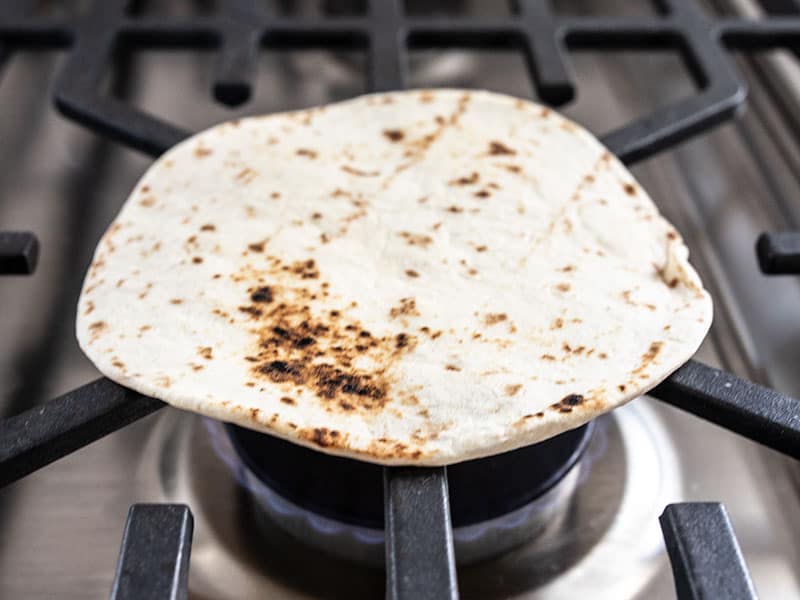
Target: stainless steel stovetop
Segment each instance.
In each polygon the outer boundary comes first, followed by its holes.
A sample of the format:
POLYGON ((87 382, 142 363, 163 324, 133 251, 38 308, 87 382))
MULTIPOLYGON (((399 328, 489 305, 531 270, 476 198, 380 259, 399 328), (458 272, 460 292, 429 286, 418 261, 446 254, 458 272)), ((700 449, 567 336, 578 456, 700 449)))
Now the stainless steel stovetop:
MULTIPOLYGON (((112 435, 0 491, 0 598, 84 598, 108 596, 127 509, 134 501, 188 502, 196 516, 190 583, 192 599, 242 598, 381 597, 385 585, 382 570, 353 565, 303 546, 269 521, 254 529, 252 506, 212 447, 214 439, 199 418, 169 408, 112 435)), ((580 470, 580 484, 573 506, 557 528, 501 558, 459 570, 459 587, 463 598, 674 598, 674 589, 657 518, 666 503, 687 500, 720 500, 726 505, 758 591, 764 599, 800 597, 799 465, 780 455, 655 400, 643 398, 603 418, 580 470)), ((33 229, 42 241, 43 255, 35 277, 0 280, 0 415, 12 414, 96 378, 97 372, 79 351, 72 330, 79 286, 95 243, 151 160, 69 123, 52 109, 49 90, 61 56, 57 53, 15 53, 0 78, 0 223, 5 228, 33 229)), ((778 53, 741 64, 751 78, 750 110, 745 117, 635 167, 635 174, 688 242, 695 264, 715 299, 716 321, 697 358, 800 396, 800 282, 795 278, 765 278, 758 270, 752 244, 760 231, 800 224, 800 182, 789 161, 800 145, 794 126, 775 106, 764 80, 782 87, 785 102, 800 96, 800 71, 793 58, 778 53)), ((364 58, 357 53, 309 51, 263 53, 254 100, 236 112, 213 104, 208 95, 211 54, 145 51, 121 58, 109 91, 193 131, 234 116, 299 108, 364 93, 364 58)), ((599 134, 693 89, 678 56, 667 53, 577 53, 579 96, 564 112, 599 134)), ((534 99, 522 55, 509 52, 413 51, 410 85, 481 87, 534 99)), ((567 9, 605 13, 631 8, 634 2, 563 2, 555 3, 567 9)), ((728 0, 728 10, 750 10, 749 0, 728 0)))

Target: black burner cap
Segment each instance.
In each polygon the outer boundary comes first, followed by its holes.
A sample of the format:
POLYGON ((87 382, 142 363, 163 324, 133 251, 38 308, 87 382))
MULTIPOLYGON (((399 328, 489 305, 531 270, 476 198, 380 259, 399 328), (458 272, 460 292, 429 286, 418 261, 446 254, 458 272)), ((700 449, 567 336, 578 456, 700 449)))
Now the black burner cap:
MULTIPOLYGON (((270 488, 299 506, 336 520, 377 529, 383 528, 384 513, 382 467, 361 461, 328 455, 272 436, 228 424, 226 428, 234 446, 247 467, 270 488)), ((561 480, 580 458, 591 435, 592 422, 534 445, 493 456, 460 463, 447 467, 453 527, 464 526, 498 517, 518 509, 545 493, 561 480)))

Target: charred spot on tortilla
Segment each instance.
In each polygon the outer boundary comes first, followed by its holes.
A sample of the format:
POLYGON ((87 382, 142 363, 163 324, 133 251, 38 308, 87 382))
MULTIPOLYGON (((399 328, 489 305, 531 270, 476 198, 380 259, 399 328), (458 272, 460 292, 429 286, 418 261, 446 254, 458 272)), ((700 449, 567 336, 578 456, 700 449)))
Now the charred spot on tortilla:
POLYGON ((513 155, 517 152, 504 144, 498 141, 492 140, 489 144, 489 154, 493 156, 502 155, 513 155))
POLYGON ((569 394, 556 403, 550 405, 550 408, 559 412, 560 413, 570 413, 577 407, 581 406, 584 402, 584 397, 579 394, 569 394))
POLYGON ((480 178, 479 172, 473 171, 470 175, 466 176, 459 177, 448 182, 452 186, 467 186, 472 185, 478 182, 480 178))
POLYGON ((504 313, 489 313, 484 316, 484 322, 487 326, 491 326, 504 321, 508 319, 507 315, 504 313))
POLYGON ((256 289, 250 294, 250 298, 253 302, 262 303, 271 303, 273 300, 273 294, 271 288, 267 286, 263 286, 256 289))
POLYGON ((296 150, 296 155, 306 157, 310 159, 316 159, 318 155, 316 151, 306 148, 300 148, 296 150))
POLYGON ((398 129, 387 129, 382 132, 385 138, 392 142, 398 142, 402 140, 405 136, 404 132, 398 129))

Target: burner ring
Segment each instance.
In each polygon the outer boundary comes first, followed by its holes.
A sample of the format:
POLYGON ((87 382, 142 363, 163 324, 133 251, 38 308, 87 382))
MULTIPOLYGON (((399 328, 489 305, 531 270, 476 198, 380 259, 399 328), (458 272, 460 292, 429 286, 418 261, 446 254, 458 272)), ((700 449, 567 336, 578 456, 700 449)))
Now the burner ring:
MULTIPOLYGON (((382 467, 375 464, 329 455, 265 434, 228 424, 225 428, 233 446, 247 468, 264 484, 298 506, 337 521, 379 530, 383 528, 384 511, 382 467)), ((561 481, 582 456, 594 427, 592 422, 542 442, 498 455, 458 463, 447 467, 453 528, 462 527, 491 520, 519 509, 545 494, 561 481)))

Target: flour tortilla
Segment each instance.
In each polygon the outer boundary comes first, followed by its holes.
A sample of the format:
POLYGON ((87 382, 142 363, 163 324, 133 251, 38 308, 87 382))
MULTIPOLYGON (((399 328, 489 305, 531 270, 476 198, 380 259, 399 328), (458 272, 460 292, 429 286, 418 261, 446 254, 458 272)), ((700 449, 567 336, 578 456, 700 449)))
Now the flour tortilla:
POLYGON ((148 170, 99 244, 80 297, 77 333, 81 347, 103 374, 125 386, 182 408, 272 434, 325 452, 383 464, 440 465, 490 455, 540 441, 577 426, 646 392, 693 355, 710 326, 712 307, 679 236, 627 170, 587 131, 543 106, 488 92, 437 90, 372 95, 306 111, 244 119, 213 127, 172 148, 148 170))

